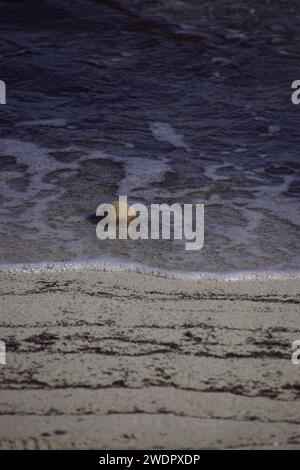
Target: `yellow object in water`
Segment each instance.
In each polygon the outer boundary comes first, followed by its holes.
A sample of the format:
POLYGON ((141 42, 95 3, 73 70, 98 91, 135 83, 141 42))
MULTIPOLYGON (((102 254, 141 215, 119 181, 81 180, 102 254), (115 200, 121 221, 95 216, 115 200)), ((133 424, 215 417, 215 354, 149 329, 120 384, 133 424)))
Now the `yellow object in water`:
POLYGON ((128 225, 130 222, 136 218, 136 216, 135 212, 131 206, 124 201, 120 201, 116 200, 111 203, 111 205, 115 208, 116 214, 116 223, 119 224, 121 220, 124 224, 124 222, 128 225))

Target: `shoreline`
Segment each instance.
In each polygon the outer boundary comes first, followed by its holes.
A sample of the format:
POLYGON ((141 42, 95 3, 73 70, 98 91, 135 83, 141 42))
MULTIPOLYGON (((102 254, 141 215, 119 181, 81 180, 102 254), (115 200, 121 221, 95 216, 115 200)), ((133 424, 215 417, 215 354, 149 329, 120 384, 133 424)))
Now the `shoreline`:
POLYGON ((125 262, 107 258, 101 261, 95 260, 80 260, 61 262, 50 261, 31 263, 0 263, 0 275, 3 273, 36 273, 84 271, 90 272, 91 271, 105 273, 115 273, 124 272, 132 274, 136 274, 158 278, 196 282, 203 281, 267 281, 280 280, 287 281, 300 279, 300 269, 294 269, 292 268, 280 270, 276 269, 252 269, 216 271, 200 271, 170 270, 153 267, 134 262, 125 262))
POLYGON ((105 272, 79 269, 63 271, 0 273, 0 287, 2 303, 0 337, 7 344, 7 364, 0 367, 0 448, 71 448, 124 449, 283 448, 300 448, 299 430, 300 412, 298 408, 300 368, 291 363, 292 342, 300 337, 299 305, 300 301, 300 280, 219 282, 166 279, 127 272, 105 272))

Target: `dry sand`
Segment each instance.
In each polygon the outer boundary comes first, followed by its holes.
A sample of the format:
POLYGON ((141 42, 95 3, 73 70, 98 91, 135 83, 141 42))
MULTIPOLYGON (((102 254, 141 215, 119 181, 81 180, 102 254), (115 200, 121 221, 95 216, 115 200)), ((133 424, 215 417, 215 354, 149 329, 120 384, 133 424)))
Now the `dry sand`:
POLYGON ((9 449, 103 448, 107 449, 168 448, 192 449, 213 448, 300 448, 300 367, 291 363, 291 343, 300 337, 300 321, 299 312, 300 296, 299 281, 270 281, 204 282, 169 280, 125 272, 113 273, 89 270, 42 273, 0 273, 1 321, 0 338, 7 344, 7 365, 0 365, 0 448, 9 449))

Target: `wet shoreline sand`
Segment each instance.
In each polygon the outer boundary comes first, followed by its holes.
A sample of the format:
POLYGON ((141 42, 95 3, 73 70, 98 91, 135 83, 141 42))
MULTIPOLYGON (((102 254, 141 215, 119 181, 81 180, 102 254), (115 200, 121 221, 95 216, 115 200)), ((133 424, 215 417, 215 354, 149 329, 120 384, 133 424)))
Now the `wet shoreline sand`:
POLYGON ((0 367, 0 449, 17 448, 96 448, 101 449, 175 448, 179 449, 226 448, 299 448, 300 411, 298 407, 300 367, 291 363, 292 342, 300 338, 299 306, 300 300, 299 280, 216 282, 166 279, 126 272, 110 273, 97 270, 71 270, 63 272, 22 273, 0 273, 1 317, 0 339, 7 343, 7 364, 0 367))

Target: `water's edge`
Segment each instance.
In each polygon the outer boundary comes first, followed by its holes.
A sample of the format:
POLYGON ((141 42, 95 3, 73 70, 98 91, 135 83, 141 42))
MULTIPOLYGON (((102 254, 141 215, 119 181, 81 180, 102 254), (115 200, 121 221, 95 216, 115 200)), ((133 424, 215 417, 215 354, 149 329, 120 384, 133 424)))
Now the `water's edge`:
POLYGON ((58 272, 95 270, 105 272, 121 272, 136 273, 156 277, 160 277, 169 279, 188 280, 234 281, 252 281, 289 280, 293 280, 300 279, 300 271, 296 270, 245 270, 214 272, 202 271, 204 272, 194 272, 159 269, 142 265, 137 263, 124 263, 110 259, 100 261, 98 260, 91 261, 59 262, 28 263, 24 264, 20 263, 12 263, 8 264, 0 263, 0 273, 37 273, 58 272))

